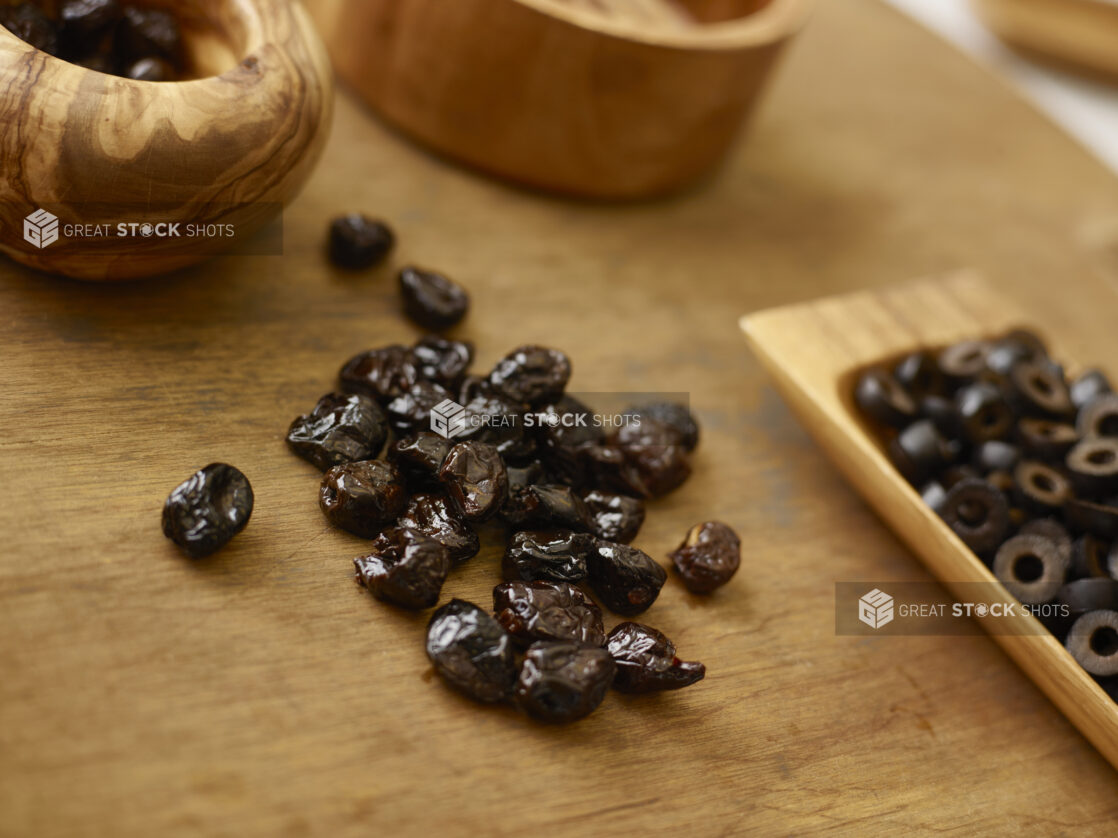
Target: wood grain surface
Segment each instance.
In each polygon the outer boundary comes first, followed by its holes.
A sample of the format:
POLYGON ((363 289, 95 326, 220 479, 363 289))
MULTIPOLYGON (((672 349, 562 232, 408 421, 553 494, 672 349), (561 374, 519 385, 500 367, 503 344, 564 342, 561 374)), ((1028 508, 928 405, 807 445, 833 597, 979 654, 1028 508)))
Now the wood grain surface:
MULTIPOLYGON (((608 208, 542 198, 483 180, 415 150, 344 97, 324 163, 286 217, 285 257, 232 257, 156 282, 108 286, 48 280, 10 264, 0 265, 0 835, 645 835, 1025 833, 1113 834, 1115 771, 987 637, 835 638, 832 600, 836 580, 930 580, 931 576, 859 499, 796 422, 745 347, 736 320, 747 311, 974 265, 1023 310, 1043 313, 1046 330, 1072 358, 1112 359, 1118 283, 1118 187, 1106 170, 991 77, 896 13, 868 0, 821 4, 818 17, 792 49, 751 134, 715 181, 670 201, 608 208), (370 601, 352 582, 350 561, 362 542, 327 528, 315 504, 316 472, 284 449, 286 423, 328 389, 339 363, 353 351, 417 335, 399 315, 390 270, 353 278, 328 269, 321 252, 327 217, 353 207, 391 218, 402 241, 394 260, 438 266, 470 285, 476 307, 460 333, 476 341, 483 368, 513 345, 536 340, 571 352, 574 390, 688 390, 705 428, 692 482, 653 508, 637 544, 661 560, 695 521, 721 518, 744 534, 743 571, 710 601, 690 597, 674 579, 646 616, 711 673, 696 688, 652 698, 609 697, 599 713, 571 728, 547 728, 462 700, 434 679, 421 648, 425 620, 370 601), (159 534, 159 508, 168 490, 210 460, 232 461, 253 479, 258 505, 248 529, 213 562, 187 563, 159 534)), ((445 593, 485 601, 496 578, 493 544, 449 581, 445 593)))

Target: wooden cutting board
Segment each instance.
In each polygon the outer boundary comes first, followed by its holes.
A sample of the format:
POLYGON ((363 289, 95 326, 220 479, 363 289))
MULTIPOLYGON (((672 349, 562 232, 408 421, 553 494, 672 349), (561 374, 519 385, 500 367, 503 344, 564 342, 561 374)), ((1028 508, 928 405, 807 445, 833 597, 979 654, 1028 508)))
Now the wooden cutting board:
MULTIPOLYGON (((746 141, 714 182, 664 203, 609 207, 550 200, 485 181, 415 150, 344 98, 324 164, 286 218, 285 257, 234 257, 161 281, 106 287, 52 280, 0 265, 0 835, 53 835, 634 834, 894 834, 937 830, 1106 834, 1118 813, 1112 769, 992 642, 983 637, 835 638, 834 582, 931 577, 858 499, 799 428, 743 345, 736 318, 747 311, 974 265, 1023 310, 1037 312, 1070 356, 1113 364, 1118 297, 1118 182, 996 80, 891 10, 868 0, 827 3, 788 59, 746 141), (505 710, 479 708, 450 693, 431 675, 421 647, 425 620, 373 602, 352 584, 350 562, 362 542, 328 529, 315 505, 317 474, 283 447, 285 425, 329 388, 338 364, 353 351, 417 335, 398 315, 390 271, 354 278, 327 269, 320 251, 327 217, 357 207, 391 218, 401 235, 398 258, 448 270, 472 288, 476 308, 461 334, 477 341, 482 368, 522 341, 564 347, 575 359, 574 390, 688 390, 705 428, 692 482, 653 508, 638 544, 661 560, 694 521, 718 517, 745 536, 743 572, 710 601, 688 596, 674 579, 647 616, 711 673, 694 689, 652 698, 609 697, 599 713, 573 728, 538 727, 505 710), (235 546, 207 565, 184 562, 159 534, 159 508, 170 487, 212 459, 237 463, 255 483, 258 510, 235 546)), ((485 602, 496 579, 494 544, 450 580, 445 593, 485 602)))

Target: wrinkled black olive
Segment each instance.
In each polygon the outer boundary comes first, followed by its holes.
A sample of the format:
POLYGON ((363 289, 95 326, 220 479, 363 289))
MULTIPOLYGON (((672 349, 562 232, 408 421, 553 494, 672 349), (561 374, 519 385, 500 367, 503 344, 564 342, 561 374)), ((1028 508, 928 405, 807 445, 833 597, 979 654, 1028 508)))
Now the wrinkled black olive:
POLYGON ((999 547, 993 563, 993 573, 1010 593, 1023 603, 1040 604, 1050 601, 1064 584, 1070 559, 1054 542, 1037 535, 1018 535, 1008 539, 999 547))
POLYGON ((417 324, 432 331, 442 331, 459 323, 466 316, 469 306, 469 297, 463 288, 452 280, 440 274, 411 267, 403 268, 398 277, 398 285, 402 297, 405 314, 417 324))
POLYGON ((886 370, 874 367, 864 372, 858 379, 854 393, 855 401, 862 413, 873 420, 887 426, 900 428, 912 421, 916 414, 916 404, 910 394, 886 370))
POLYGON ((200 558, 213 554, 245 528, 253 511, 254 495, 249 481, 241 471, 227 464, 213 463, 201 469, 173 490, 164 504, 162 516, 162 532, 192 558, 200 558))
POLYGON ((458 341, 446 339, 433 335, 428 335, 419 339, 413 346, 411 351, 420 377, 434 382, 456 392, 473 358, 474 352, 473 344, 467 341, 458 341))
POLYGON ((515 350, 498 362, 488 377, 487 382, 494 391, 515 402, 537 406, 556 402, 562 396, 571 374, 571 365, 567 356, 560 351, 538 346, 524 346, 515 350))
POLYGON ((458 690, 480 702, 497 702, 511 698, 518 674, 512 641, 504 628, 492 617, 474 604, 458 599, 454 599, 435 611, 428 625, 426 647, 427 654, 439 675, 458 690))
POLYGON ((377 599, 388 601, 406 608, 420 610, 436 605, 442 588, 450 569, 450 559, 445 545, 419 531, 402 525, 384 531, 373 541, 371 553, 353 559, 359 579, 377 599))
POLYGON ((356 535, 371 538, 397 519, 404 511, 407 501, 407 495, 402 476, 396 467, 379 459, 339 464, 324 474, 320 490, 320 506, 331 523, 356 535))
POLYGON ((644 552, 631 546, 599 540, 587 556, 587 577, 590 585, 602 603, 613 612, 625 616, 632 616, 647 610, 656 599, 667 578, 666 571, 644 552))
POLYGON ((442 544, 446 549, 452 562, 462 562, 476 555, 480 548, 480 542, 477 534, 471 527, 458 517, 446 498, 431 494, 417 494, 409 501, 407 509, 398 522, 399 526, 413 529, 430 537, 442 544))
POLYGON ((516 529, 545 529, 554 528, 589 531, 592 527, 590 515, 581 498, 571 487, 559 484, 524 486, 510 492, 507 500, 501 510, 501 519, 516 529))
POLYGON ((576 643, 552 642, 539 642, 528 649, 517 683, 515 695, 518 706, 536 719, 552 723, 569 723, 584 718, 600 705, 614 679, 616 669, 613 659, 605 649, 582 646, 576 643))
POLYGON ((408 348, 399 345, 391 345, 358 354, 345 363, 338 376, 343 390, 362 393, 370 396, 383 405, 410 390, 420 378, 415 357, 408 348))
POLYGON ((441 485, 438 479, 438 472, 455 442, 431 431, 421 431, 417 434, 398 439, 391 444, 387 450, 386 459, 400 469, 411 488, 433 488, 441 485))
POLYGON ((607 649, 617 665, 617 671, 613 684, 618 691, 629 693, 643 693, 684 688, 702 680, 705 675, 705 666, 698 662, 683 662, 677 657, 674 644, 664 634, 649 626, 633 622, 621 622, 611 631, 607 639, 607 649))
POLYGON ((535 439, 526 429, 523 414, 527 406, 512 401, 490 390, 484 382, 467 377, 464 381, 457 400, 464 408, 464 427, 457 439, 484 442, 494 445, 507 463, 520 463, 530 460, 536 449, 535 439))
POLYGON ((959 482, 949 490, 938 512, 950 528, 976 553, 982 554, 995 550, 1008 534, 1010 525, 1008 504, 1003 493, 984 480, 969 478, 959 482))
POLYGON ((738 570, 740 563, 740 539, 730 527, 720 522, 711 521, 696 525, 690 529, 684 540, 676 550, 669 554, 674 568, 689 591, 699 594, 707 594, 726 584, 738 570))
POLYGON ((362 214, 353 213, 339 217, 331 223, 329 235, 329 255, 334 264, 350 270, 361 270, 373 267, 383 261, 395 245, 395 235, 385 222, 372 219, 362 214))
POLYGON ((459 442, 450 450, 439 471, 439 477, 457 511, 468 521, 483 521, 495 515, 508 498, 508 480, 506 467, 496 447, 490 444, 473 441, 459 442))
POLYGON ((431 427, 431 411, 437 406, 451 398, 451 394, 443 387, 431 381, 421 379, 406 392, 389 401, 385 408, 393 428, 398 435, 408 435, 431 427))
POLYGON ((546 406, 539 414, 536 436, 541 456, 545 458, 550 469, 569 485, 583 485, 588 478, 586 449, 604 443, 606 438, 605 430, 594 422, 594 415, 591 409, 573 397, 564 395, 556 404, 546 406))
POLYGON ((509 466, 507 469, 511 493, 514 489, 533 484, 549 484, 555 481, 542 462, 534 460, 521 467, 509 466))
POLYGON ((292 422, 286 438, 289 446, 298 455, 323 470, 345 462, 373 459, 381 452, 388 434, 387 420, 384 412, 376 402, 366 395, 333 393, 322 397, 310 413, 298 417, 292 422))
POLYGON ((660 497, 669 493, 684 483, 691 474, 690 456, 675 428, 646 415, 639 424, 624 424, 610 437, 609 445, 618 449, 623 457, 625 466, 617 475, 629 483, 621 491, 641 497, 660 497))
POLYGON ((579 589, 565 582, 533 581, 511 581, 495 586, 493 593, 493 609, 496 618, 511 636, 526 645, 537 640, 567 641, 602 647, 605 642, 602 613, 599 607, 579 589))
POLYGON ((508 580, 541 580, 578 582, 587 576, 587 558, 596 545, 596 540, 588 534, 566 530, 552 531, 525 531, 515 533, 510 540, 502 562, 503 577, 508 580))
POLYGON ((587 513, 591 532, 598 537, 610 541, 629 544, 637 535, 645 519, 645 505, 641 500, 624 495, 595 490, 591 490, 582 495, 582 500, 587 513))
POLYGON ((700 428, 693 414, 687 406, 673 402, 652 402, 652 403, 628 407, 623 413, 629 417, 635 417, 641 421, 651 420, 662 427, 670 427, 677 433, 679 443, 689 452, 695 451, 700 439, 700 428))

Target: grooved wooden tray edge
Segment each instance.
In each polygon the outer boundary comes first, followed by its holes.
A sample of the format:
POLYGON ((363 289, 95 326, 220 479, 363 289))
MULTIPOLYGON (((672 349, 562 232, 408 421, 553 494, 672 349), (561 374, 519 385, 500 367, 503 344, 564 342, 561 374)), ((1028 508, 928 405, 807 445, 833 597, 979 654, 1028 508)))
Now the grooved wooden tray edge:
MULTIPOLYGON (((772 378, 775 386, 823 450, 863 497, 950 591, 962 598, 960 583, 996 582, 992 574, 922 500, 916 491, 899 475, 853 413, 847 390, 852 372, 865 365, 910 350, 1000 332, 1021 324, 1035 329, 1048 340, 1056 357, 1061 357, 1059 346, 1033 319, 1013 309, 974 272, 964 271, 944 277, 849 294, 759 312, 743 317, 740 324, 755 355, 772 378)), ((1036 629, 1034 617, 1024 615, 1016 619, 1018 634, 992 633, 992 637, 1116 768, 1118 764, 1118 707, 1050 634, 1028 634, 1036 629)))

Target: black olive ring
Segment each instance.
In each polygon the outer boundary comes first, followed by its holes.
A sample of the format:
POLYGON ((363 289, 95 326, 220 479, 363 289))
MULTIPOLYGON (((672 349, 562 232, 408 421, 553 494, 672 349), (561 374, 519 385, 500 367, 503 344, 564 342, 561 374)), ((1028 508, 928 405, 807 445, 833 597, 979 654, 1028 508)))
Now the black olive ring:
POLYGON ((993 573, 1009 592, 1022 602, 1029 604, 1043 604, 1052 599, 1064 585, 1069 559, 1054 542, 1038 535, 1019 535, 1006 540, 997 551, 993 565, 993 573))
POLYGON ((1083 614, 1071 627, 1066 642, 1066 647, 1078 663, 1088 672, 1097 676, 1110 676, 1118 674, 1118 611, 1110 610, 1095 610, 1083 614))

